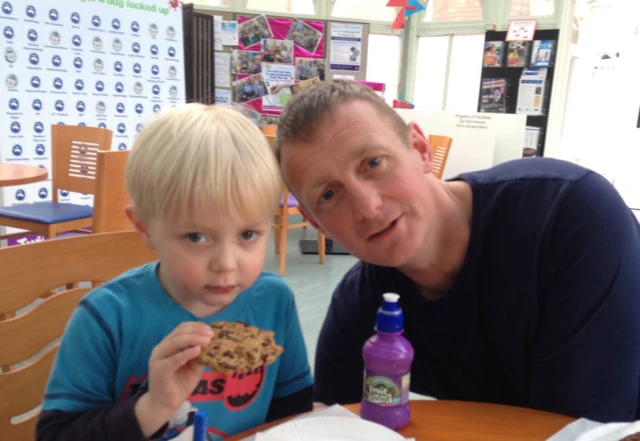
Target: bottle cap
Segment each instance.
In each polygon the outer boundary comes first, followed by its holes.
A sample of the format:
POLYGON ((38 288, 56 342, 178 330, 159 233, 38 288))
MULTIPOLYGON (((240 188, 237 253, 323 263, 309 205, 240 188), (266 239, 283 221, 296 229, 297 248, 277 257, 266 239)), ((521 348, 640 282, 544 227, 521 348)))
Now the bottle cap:
POLYGON ((392 293, 385 293, 383 296, 383 303, 377 313, 376 326, 376 330, 380 332, 393 333, 398 333, 403 331, 404 325, 404 318, 402 310, 399 306, 398 302, 400 297, 398 294, 392 293))
POLYGON ((193 432, 193 441, 205 441, 206 437, 207 421, 207 413, 204 411, 198 411, 195 415, 194 421, 193 432))

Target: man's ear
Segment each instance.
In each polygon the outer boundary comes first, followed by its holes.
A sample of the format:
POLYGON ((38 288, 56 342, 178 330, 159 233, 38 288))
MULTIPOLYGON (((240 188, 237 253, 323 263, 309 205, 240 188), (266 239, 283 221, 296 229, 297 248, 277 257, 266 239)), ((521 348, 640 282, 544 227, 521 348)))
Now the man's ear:
POLYGON ((300 206, 298 208, 305 220, 309 222, 315 229, 319 231, 323 234, 328 238, 330 238, 320 225, 300 206))
POLYGON ((422 130, 416 122, 410 122, 408 125, 408 138, 411 147, 419 153, 424 165, 424 173, 431 173, 433 168, 433 153, 429 144, 428 139, 424 134, 422 130))
POLYGON ((154 249, 153 243, 149 233, 148 225, 143 221, 138 210, 132 205, 127 205, 125 208, 125 213, 128 219, 131 221, 146 247, 150 249, 154 249))

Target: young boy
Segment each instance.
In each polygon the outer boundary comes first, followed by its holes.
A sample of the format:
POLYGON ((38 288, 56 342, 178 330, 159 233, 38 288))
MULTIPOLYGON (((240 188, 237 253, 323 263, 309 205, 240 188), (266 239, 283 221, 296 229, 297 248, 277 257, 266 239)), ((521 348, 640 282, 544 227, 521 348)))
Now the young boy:
POLYGON ((157 439, 191 440, 193 417, 198 409, 208 413, 208 440, 218 440, 275 419, 312 409, 313 383, 292 292, 279 276, 262 272, 271 228, 271 218, 283 191, 277 161, 260 130, 250 121, 232 109, 193 103, 176 107, 150 121, 137 136, 127 167, 126 178, 132 204, 126 211, 146 246, 156 251, 160 260, 129 271, 89 293, 80 303, 67 326, 49 382, 36 432, 38 441, 115 441, 157 439), (222 375, 203 367, 195 359, 214 334, 208 324, 219 321, 241 321, 275 333, 276 344, 284 347, 284 353, 272 364, 246 372, 222 375))

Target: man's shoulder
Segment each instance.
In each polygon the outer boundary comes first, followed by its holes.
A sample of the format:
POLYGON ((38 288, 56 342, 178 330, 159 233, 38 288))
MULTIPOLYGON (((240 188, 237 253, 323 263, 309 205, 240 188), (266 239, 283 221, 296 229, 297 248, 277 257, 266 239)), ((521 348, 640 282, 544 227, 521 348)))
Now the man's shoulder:
POLYGON ((332 301, 358 308, 366 307, 366 305, 373 305, 377 308, 381 301, 383 292, 396 292, 404 290, 408 279, 398 270, 394 268, 383 267, 360 261, 358 261, 342 278, 335 290, 332 301))
POLYGON ((462 180, 468 183, 473 187, 485 185, 490 185, 511 184, 515 182, 525 182, 529 184, 534 183, 537 185, 545 185, 545 183, 570 183, 578 181, 587 175, 593 172, 581 166, 565 161, 549 158, 528 158, 509 161, 485 170, 464 173, 453 179, 456 180, 462 180))

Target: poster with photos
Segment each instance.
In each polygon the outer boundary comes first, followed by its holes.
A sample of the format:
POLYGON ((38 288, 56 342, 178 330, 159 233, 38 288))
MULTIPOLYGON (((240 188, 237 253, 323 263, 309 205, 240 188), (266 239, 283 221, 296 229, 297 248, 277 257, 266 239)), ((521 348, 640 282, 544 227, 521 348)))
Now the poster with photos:
POLYGON ((239 22, 237 27, 238 31, 238 38, 240 43, 243 48, 247 49, 259 43, 264 39, 269 39, 273 38, 273 34, 266 16, 265 15, 261 15, 241 23, 239 22))
POLYGON ((261 68, 263 58, 263 54, 259 52, 235 50, 231 52, 231 74, 247 74, 252 75, 260 73, 262 69, 261 68))
POLYGON ((264 61, 270 63, 293 64, 294 55, 293 54, 293 42, 289 40, 267 39, 262 40, 262 55, 264 61))

